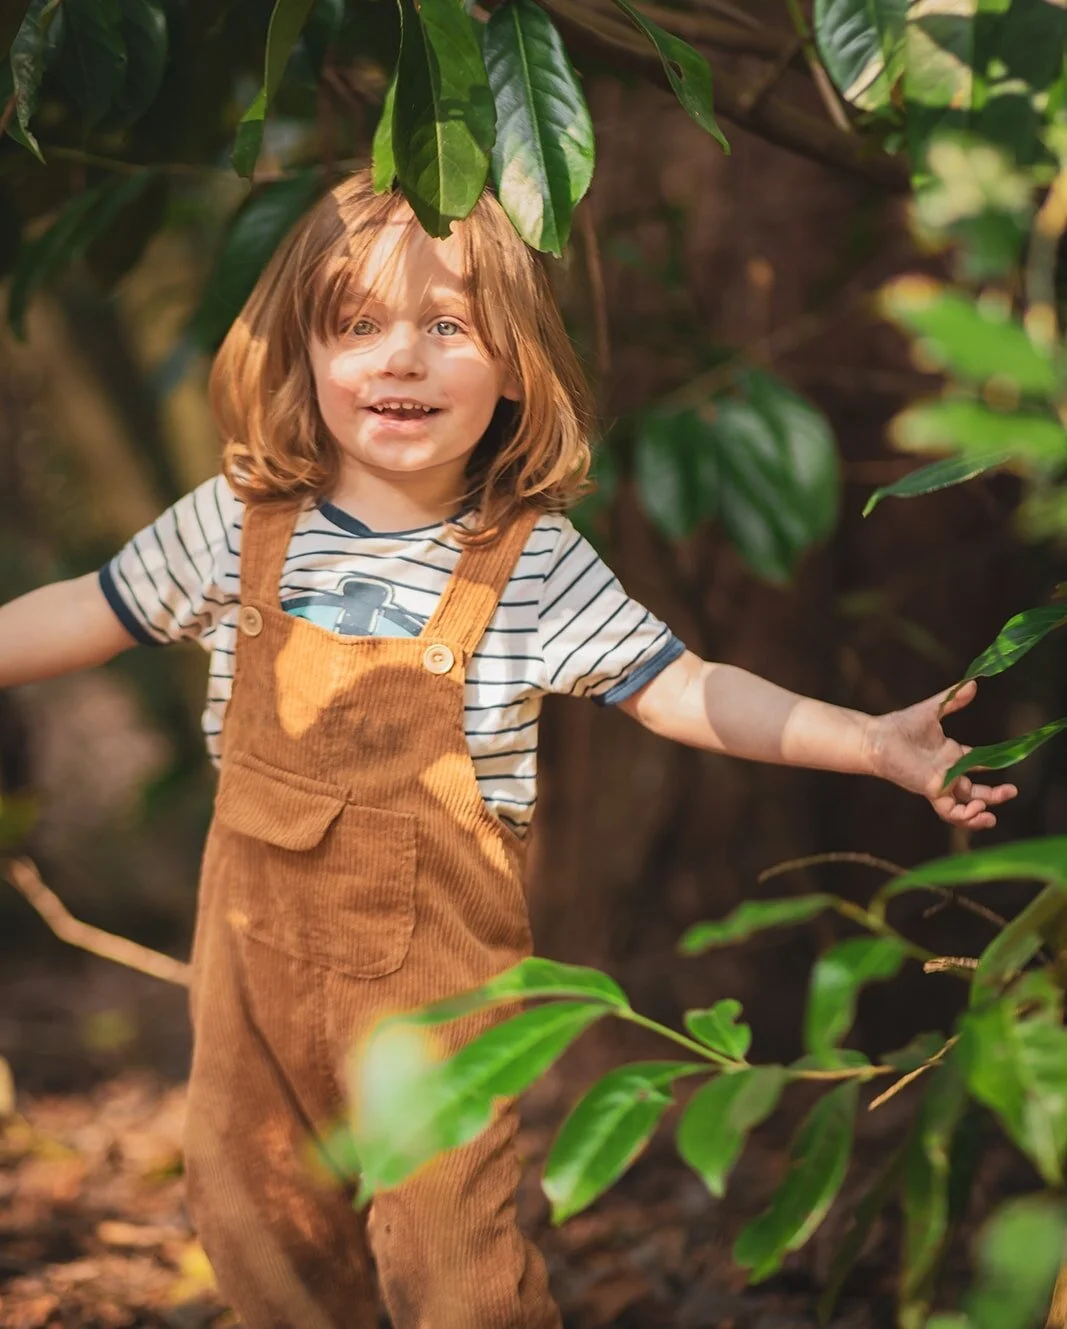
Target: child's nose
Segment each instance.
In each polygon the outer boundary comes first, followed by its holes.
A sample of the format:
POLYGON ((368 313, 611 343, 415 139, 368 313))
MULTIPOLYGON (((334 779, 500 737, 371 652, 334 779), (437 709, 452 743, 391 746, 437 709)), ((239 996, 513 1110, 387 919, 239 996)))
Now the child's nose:
POLYGON ((385 372, 396 376, 411 377, 421 374, 423 367, 419 338, 417 329, 397 323, 388 333, 383 348, 383 368, 385 372))

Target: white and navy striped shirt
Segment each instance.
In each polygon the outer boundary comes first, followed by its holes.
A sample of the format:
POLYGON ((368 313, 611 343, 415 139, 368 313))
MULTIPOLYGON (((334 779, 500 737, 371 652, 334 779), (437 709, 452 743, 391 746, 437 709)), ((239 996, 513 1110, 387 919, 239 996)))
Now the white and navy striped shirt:
MULTIPOLYGON (((537 733, 542 696, 551 692, 588 696, 601 703, 615 703, 633 694, 682 653, 685 647, 662 622, 625 594, 616 578, 564 515, 547 514, 538 519, 473 658, 466 678, 465 727, 479 783, 489 809, 521 834, 532 817, 536 797, 537 733)), ((147 645, 193 638, 211 653, 208 696, 202 722, 210 755, 217 763, 225 709, 232 689, 239 596, 239 558, 244 505, 220 475, 196 488, 130 541, 99 573, 104 594, 128 632, 147 645)), ((458 561, 461 549, 442 524, 398 533, 379 533, 325 500, 298 516, 280 580, 282 607, 341 634, 415 636, 430 617, 458 561)))

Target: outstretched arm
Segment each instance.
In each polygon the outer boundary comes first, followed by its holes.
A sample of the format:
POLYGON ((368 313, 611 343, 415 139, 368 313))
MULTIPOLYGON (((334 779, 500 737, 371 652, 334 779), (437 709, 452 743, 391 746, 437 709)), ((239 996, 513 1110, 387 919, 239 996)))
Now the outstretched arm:
POLYGON ((44 586, 0 607, 0 689, 37 681, 103 663, 135 643, 107 602, 95 572, 85 576, 44 586))
POLYGON ((979 786, 963 776, 942 793, 943 775, 968 749, 944 735, 939 717, 965 707, 976 694, 976 683, 966 683, 946 706, 942 693, 905 710, 875 717, 795 694, 738 667, 703 661, 689 651, 619 706, 654 732, 695 747, 768 762, 879 776, 927 798, 942 819, 972 829, 985 829, 997 823, 991 808, 1016 796, 1013 785, 979 786))

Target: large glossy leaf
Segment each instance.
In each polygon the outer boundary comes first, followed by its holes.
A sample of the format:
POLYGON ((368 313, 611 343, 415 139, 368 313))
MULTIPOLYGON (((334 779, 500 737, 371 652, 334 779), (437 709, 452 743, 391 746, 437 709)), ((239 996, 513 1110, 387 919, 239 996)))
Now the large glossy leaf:
POLYGON ((1014 616, 1003 626, 994 642, 977 656, 969 665, 963 677, 963 681, 984 677, 992 677, 1013 666, 1047 635, 1067 622, 1067 603, 1060 602, 1027 610, 1014 616))
POLYGON ((30 130, 30 121, 36 109, 38 92, 45 65, 45 46, 48 30, 57 15, 59 0, 32 0, 12 42, 10 53, 10 62, 13 90, 15 96, 17 122, 27 143, 38 158, 44 161, 38 142, 30 130))
POLYGON ((1044 1325, 1062 1260, 1067 1231, 1067 1210, 1061 1197, 1032 1195, 1010 1200, 995 1212, 980 1232, 977 1244, 978 1275, 975 1286, 966 1299, 969 1329, 1039 1329, 1044 1325))
POLYGON ((819 53, 828 73, 845 99, 862 110, 879 111, 888 105, 891 91, 902 70, 903 44, 907 0, 814 0, 814 30, 819 53))
POLYGON ((743 1006, 735 999, 723 999, 707 1010, 690 1010, 685 1012, 684 1021, 689 1032, 707 1047, 725 1056, 738 1060, 744 1059, 751 1045, 752 1035, 750 1026, 738 1022, 743 1006))
POLYGON ((926 1310, 932 1275, 940 1257, 949 1227, 949 1178, 952 1141, 966 1103, 966 1089, 959 1061, 950 1055, 948 1059, 929 1073, 918 1118, 908 1148, 905 1166, 903 1200, 904 1233, 900 1299, 911 1310, 920 1307, 926 1310))
POLYGON ((191 335, 196 344, 207 351, 215 349, 244 305, 263 269, 286 234, 315 199, 321 183, 315 171, 306 171, 287 179, 269 184, 251 195, 231 224, 191 324, 191 335))
POLYGON ((1067 1149, 1067 1030, 1056 1007, 1021 1015, 1015 991, 1004 997, 968 1012, 961 1021, 959 1050, 971 1093, 996 1114, 1010 1138, 1030 1158, 1048 1185, 1062 1186, 1064 1153, 1067 1149))
POLYGON ((376 194, 381 194, 391 189, 396 177, 396 169, 392 144, 396 81, 395 76, 389 84, 372 145, 372 171, 373 187, 376 194))
POLYGON ((945 788, 959 776, 977 768, 992 770, 1005 769, 1023 760, 1052 738, 1067 728, 1067 717, 1045 725, 1034 731, 1004 742, 975 748, 958 761, 945 774, 945 788))
POLYGON ((263 84, 239 122, 231 157, 235 170, 243 177, 252 177, 261 146, 267 110, 281 84, 287 63, 315 0, 276 0, 269 22, 266 44, 263 84))
POLYGON ((398 1185, 431 1157, 474 1139, 490 1122, 496 1098, 516 1096, 538 1078, 584 1030, 609 1011, 604 1004, 561 1001, 528 1009, 478 1035, 447 1061, 435 1063, 425 1043, 429 1031, 390 1022, 370 1043, 364 1059, 355 1072, 358 1080, 353 1097, 361 1108, 354 1129, 355 1147, 363 1169, 362 1197, 398 1185))
POLYGON ((994 410, 976 401, 964 399, 944 399, 913 406, 896 416, 889 427, 894 444, 906 451, 925 452, 954 450, 984 465, 992 453, 1006 453, 1019 463, 1042 472, 1051 472, 1067 461, 1067 433, 1058 420, 1049 415, 1033 412, 1003 412, 994 410))
POLYGON ((993 379, 1008 393, 1049 396, 1056 392, 1059 375, 1052 356, 1033 342, 1019 322, 998 303, 980 303, 974 297, 926 277, 906 276, 887 285, 881 292, 881 308, 888 317, 915 336, 925 359, 961 378, 979 384, 993 379))
POLYGON ((107 233, 123 210, 135 200, 155 177, 155 172, 148 170, 135 175, 114 177, 71 199, 48 230, 20 251, 11 279, 8 300, 8 318, 15 335, 23 338, 25 315, 30 298, 34 292, 83 255, 95 240, 107 233))
POLYGON ((907 954, 903 944, 889 937, 860 936, 840 941, 819 957, 812 970, 804 1026, 805 1047, 817 1056, 836 1046, 852 1026, 859 992, 867 982, 886 980, 896 975, 907 954))
POLYGON ((163 6, 155 0, 121 0, 123 17, 121 32, 127 52, 126 76, 114 102, 118 121, 123 127, 136 122, 154 101, 161 87, 169 50, 167 18, 163 6))
POLYGON ((495 136, 495 108, 473 23, 454 0, 421 0, 417 8, 412 0, 399 0, 402 19, 402 34, 393 122, 393 150, 400 187, 424 229, 433 236, 447 237, 453 221, 466 217, 477 201, 488 178, 490 152, 495 136))
POLYGON ((617 983, 607 975, 593 968, 562 963, 533 956, 525 959, 478 988, 427 1005, 397 1017, 400 1021, 428 1026, 448 1022, 471 1012, 511 1001, 532 998, 581 998, 606 1004, 616 1009, 630 1009, 629 1001, 617 983))
POLYGON ((889 497, 909 498, 929 494, 963 483, 1013 461, 1014 454, 1009 448, 996 451, 943 459, 908 473, 899 480, 878 489, 869 497, 862 514, 867 517, 882 499, 889 497))
POLYGON ((699 1089, 687 1105, 677 1132, 677 1146, 682 1157, 697 1172, 712 1195, 720 1198, 725 1192, 728 1176, 743 1149, 749 1132, 774 1111, 788 1078, 785 1069, 779 1066, 760 1066, 719 1074, 699 1089))
POLYGON ((1009 843, 934 860, 890 881, 879 890, 879 897, 888 898, 919 888, 931 886, 945 887, 1015 879, 1037 880, 1049 883, 1057 883, 1067 889, 1067 836, 1057 836, 1009 843))
POLYGON ((64 43, 58 67, 68 90, 81 110, 83 127, 87 130, 95 126, 109 111, 125 82, 128 56, 122 34, 122 9, 120 0, 63 0, 64 43))
POLYGON ((755 933, 763 930, 807 921, 833 906, 834 897, 827 894, 814 894, 804 896, 745 901, 723 920, 697 923, 687 930, 679 943, 679 948, 684 954, 695 955, 714 947, 744 941, 755 933))
POLYGON ((691 1063, 662 1061, 632 1064, 616 1068, 594 1084, 577 1103, 560 1128, 545 1163, 543 1189, 552 1206, 552 1222, 559 1224, 587 1207, 620 1178, 644 1148, 667 1110, 674 1102, 670 1087, 678 1077, 705 1070, 691 1063))
POLYGON ((669 82, 683 108, 697 124, 716 139, 725 151, 729 153, 729 145, 714 117, 712 74, 706 60, 683 40, 661 28, 627 0, 614 1, 644 34, 656 49, 669 82))
POLYGON ((497 133, 492 155, 492 172, 499 200, 518 233, 531 246, 560 256, 569 236, 573 209, 589 188, 594 167, 595 145, 592 121, 580 85, 558 31, 546 11, 531 0, 513 0, 493 12, 486 27, 483 54, 496 107, 497 133))
POLYGON ((788 1174, 767 1210, 742 1230, 733 1249, 734 1260, 751 1271, 751 1281, 761 1281, 777 1271, 785 1254, 802 1246, 823 1220, 844 1179, 850 1152, 859 1091, 857 1083, 846 1082, 829 1091, 818 1101, 798 1131, 791 1145, 788 1174))

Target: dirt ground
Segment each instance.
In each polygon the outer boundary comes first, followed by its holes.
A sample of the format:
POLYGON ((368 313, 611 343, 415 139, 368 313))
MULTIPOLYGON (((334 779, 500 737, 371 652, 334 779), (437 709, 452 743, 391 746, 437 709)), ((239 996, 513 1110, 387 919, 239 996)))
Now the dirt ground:
MULTIPOLYGON (((3 964, 0 974, 0 1054, 12 1067, 15 1097, 6 1104, 0 1087, 0 1326, 6 1329, 222 1329, 236 1323, 216 1294, 209 1264, 193 1235, 184 1208, 180 1147, 188 1046, 183 991, 61 951, 3 964)), ((750 1290, 728 1255, 736 1232, 762 1205, 783 1168, 789 1127, 753 1142, 735 1172, 727 1201, 715 1202, 676 1155, 669 1131, 663 1131, 625 1180, 591 1209, 557 1229, 549 1225, 538 1169, 567 1105, 612 1051, 594 1048, 571 1058, 527 1097, 521 1147, 528 1164, 520 1202, 523 1221, 544 1250, 567 1329, 805 1329, 818 1323, 814 1311, 823 1277, 864 1181, 864 1153, 876 1160, 886 1141, 867 1134, 839 1204, 814 1243, 788 1260, 781 1274, 750 1290)), ((892 1322, 891 1227, 877 1227, 833 1320, 834 1329, 888 1329, 892 1322)))

